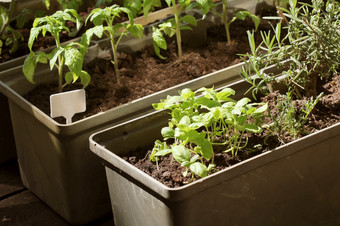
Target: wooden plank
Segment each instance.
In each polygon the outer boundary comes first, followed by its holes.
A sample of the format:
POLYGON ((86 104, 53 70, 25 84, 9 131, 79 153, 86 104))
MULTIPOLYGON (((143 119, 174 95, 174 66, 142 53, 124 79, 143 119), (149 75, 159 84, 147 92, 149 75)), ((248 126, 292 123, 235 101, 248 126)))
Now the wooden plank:
POLYGON ((8 226, 11 225, 38 225, 61 226, 65 226, 70 225, 55 213, 48 207, 44 204, 35 196, 31 192, 27 190, 16 195, 0 201, 0 225, 8 226))
POLYGON ((24 188, 20 178, 19 168, 16 160, 14 161, 9 162, 0 165, 0 200, 1 200, 12 194, 22 191, 24 188))
MULTIPOLYGON (((62 218, 40 200, 32 193, 28 190, 25 191, 0 201, 0 226, 20 226, 37 225, 60 226, 67 226, 71 225, 62 218)), ((89 224, 90 225, 103 226, 114 225, 112 218, 108 217, 89 224)))

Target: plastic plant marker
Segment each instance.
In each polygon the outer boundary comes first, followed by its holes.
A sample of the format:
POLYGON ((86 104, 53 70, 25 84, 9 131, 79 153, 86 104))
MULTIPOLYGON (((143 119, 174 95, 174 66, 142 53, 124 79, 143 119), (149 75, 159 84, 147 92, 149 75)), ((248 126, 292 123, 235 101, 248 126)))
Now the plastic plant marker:
POLYGON ((51 117, 53 118, 63 116, 66 120, 66 124, 68 124, 72 123, 72 117, 77 113, 84 112, 86 109, 86 102, 85 91, 84 89, 80 89, 78 90, 77 90, 66 92, 51 95, 50 98, 51 117))

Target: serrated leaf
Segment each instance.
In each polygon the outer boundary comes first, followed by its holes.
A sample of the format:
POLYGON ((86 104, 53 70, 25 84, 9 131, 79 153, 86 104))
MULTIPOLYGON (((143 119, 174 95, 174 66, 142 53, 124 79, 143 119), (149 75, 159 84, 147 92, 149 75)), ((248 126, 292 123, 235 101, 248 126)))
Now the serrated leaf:
POLYGON ((52 70, 56 63, 58 59, 58 56, 60 56, 60 53, 61 55, 64 49, 60 47, 57 48, 53 49, 53 50, 50 54, 50 70, 52 70))
POLYGON ((202 178, 207 176, 208 175, 208 171, 206 167, 206 166, 199 162, 196 162, 190 165, 190 170, 195 174, 202 178))
POLYGON ((30 31, 30 34, 28 42, 28 46, 31 51, 32 49, 32 48, 34 41, 37 37, 42 29, 42 27, 32 27, 30 31))
POLYGON ((128 30, 131 34, 133 36, 136 38, 142 38, 143 36, 144 29, 142 25, 138 24, 134 24, 129 26, 128 25, 128 30))
POLYGON ((154 42, 158 47, 163 49, 165 50, 167 49, 167 45, 166 41, 161 32, 159 29, 153 29, 152 37, 154 42))
POLYGON ((67 65, 70 71, 75 73, 78 74, 81 72, 82 68, 83 60, 83 56, 80 52, 80 51, 73 47, 69 47, 71 48, 66 48, 64 52, 65 61, 65 65, 67 65))

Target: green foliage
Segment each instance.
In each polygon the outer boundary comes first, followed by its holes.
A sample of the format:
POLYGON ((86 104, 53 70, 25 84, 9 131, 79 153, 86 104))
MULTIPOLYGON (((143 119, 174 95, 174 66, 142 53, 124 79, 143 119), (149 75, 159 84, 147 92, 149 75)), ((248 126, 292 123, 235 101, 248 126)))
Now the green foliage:
MULTIPOLYGON (((71 9, 78 10, 79 8, 82 4, 82 0, 57 0, 57 1, 60 5, 62 9, 63 10, 67 9, 71 9)), ((42 2, 48 10, 50 7, 50 0, 42 0, 42 2)))
POLYGON ((290 9, 282 9, 281 17, 267 18, 270 19, 279 19, 283 22, 279 22, 275 28, 273 26, 274 34, 262 32, 262 44, 256 48, 253 33, 248 32, 249 41, 252 52, 245 55, 245 61, 249 67, 249 70, 243 70, 242 75, 248 82, 252 84, 253 92, 263 91, 264 92, 268 91, 272 92, 272 86, 279 81, 271 74, 267 74, 261 69, 271 64, 279 64, 284 61, 289 61, 289 66, 287 70, 282 73, 287 76, 284 81, 287 87, 293 87, 293 91, 295 95, 301 98, 303 92, 310 96, 317 97, 316 86, 317 78, 324 79, 336 73, 339 68, 340 62, 340 34, 339 30, 340 24, 340 2, 333 0, 323 1, 313 0, 311 5, 304 4, 298 8, 296 0, 289 0, 290 9), (288 35, 281 37, 282 29, 286 30, 288 35), (257 76, 250 76, 254 71, 257 76), (282 23, 288 25, 282 28, 282 23))
POLYGON ((235 94, 234 89, 226 88, 219 92, 212 89, 202 88, 194 92, 189 89, 184 89, 179 92, 180 96, 170 96, 158 103, 152 105, 157 110, 167 109, 171 111, 171 117, 167 127, 164 127, 161 131, 164 141, 156 141, 150 157, 150 161, 158 161, 160 156, 172 154, 175 160, 187 169, 185 175, 189 170, 200 177, 205 177, 214 167, 214 159, 213 146, 223 146, 225 152, 230 152, 233 158, 237 155, 238 151, 246 147, 248 142, 248 137, 250 133, 258 133, 262 131, 261 127, 263 122, 264 113, 267 109, 267 104, 259 103, 250 103, 250 99, 244 98, 238 101, 233 100, 230 96, 235 94), (169 146, 165 141, 172 141, 169 146))
POLYGON ((66 65, 70 71, 65 74, 66 85, 76 81, 79 77, 83 86, 87 86, 90 80, 90 77, 88 73, 82 70, 83 60, 84 56, 87 51, 88 45, 83 45, 79 43, 75 42, 70 43, 64 46, 60 45, 60 34, 65 31, 69 33, 69 28, 64 24, 68 21, 72 21, 76 23, 78 30, 80 27, 80 18, 76 11, 71 9, 67 9, 63 11, 58 11, 53 14, 54 15, 37 18, 34 20, 29 39, 28 46, 31 51, 24 63, 23 72, 27 79, 31 82, 33 82, 34 73, 37 63, 48 63, 49 61, 51 71, 55 66, 58 70, 59 78, 59 92, 61 92, 63 87, 63 79, 64 75, 63 70, 64 65, 66 65), (37 54, 31 50, 36 38, 41 33, 44 37, 48 31, 53 36, 54 36, 56 44, 56 48, 50 53, 38 52, 37 54))
POLYGON ((131 13, 132 13, 133 17, 137 17, 139 15, 144 14, 144 16, 147 16, 150 11, 154 10, 155 7, 161 7, 161 1, 159 0, 124 0, 123 2, 123 6, 129 9, 130 9, 131 13))
POLYGON ((216 10, 216 6, 213 2, 212 0, 205 0, 209 2, 208 3, 209 7, 204 7, 206 10, 210 8, 212 12, 220 18, 223 22, 225 28, 227 40, 228 45, 229 44, 231 43, 230 30, 230 25, 237 19, 241 20, 245 20, 247 16, 248 17, 253 21, 255 25, 255 27, 256 31, 260 23, 260 20, 256 15, 252 14, 248 11, 238 11, 230 20, 230 18, 227 12, 227 6, 228 0, 222 0, 222 13, 221 13, 216 10))
POLYGON ((308 115, 310 114, 320 99, 324 95, 321 92, 315 99, 312 97, 308 99, 299 101, 293 100, 291 90, 284 95, 279 95, 277 99, 277 103, 276 107, 278 111, 274 114, 269 112, 272 122, 267 128, 270 134, 276 136, 282 142, 280 143, 285 143, 285 136, 289 135, 295 140, 300 136, 306 134, 306 132, 304 129, 304 125, 306 124, 308 115), (296 106, 298 102, 303 103, 303 106, 296 106))
POLYGON ((144 28, 139 24, 134 24, 134 18, 132 13, 129 9, 124 7, 120 7, 116 4, 109 7, 103 9, 99 8, 93 9, 88 16, 86 20, 86 24, 89 20, 94 23, 95 27, 89 29, 83 34, 81 44, 88 45, 94 34, 99 38, 102 38, 103 33, 110 39, 113 56, 113 62, 115 69, 115 73, 117 78, 117 82, 120 83, 117 54, 117 48, 121 39, 124 35, 126 36, 129 34, 137 38, 141 38, 143 36, 143 32, 144 28), (121 13, 126 13, 129 19, 129 24, 128 22, 120 23, 115 23, 115 19, 120 17, 121 13))
POLYGON ((153 27, 153 44, 156 55, 162 59, 166 59, 160 54, 160 49, 167 50, 167 44, 165 39, 163 33, 169 37, 176 35, 177 46, 178 50, 178 57, 180 58, 182 57, 181 34, 181 30, 191 30, 192 28, 187 25, 197 26, 197 22, 195 17, 190 15, 186 15, 180 18, 180 12, 186 8, 192 8, 194 4, 187 0, 180 0, 178 6, 175 0, 165 0, 168 6, 173 8, 174 14, 174 18, 169 19, 165 22, 161 24, 157 27, 153 27))
POLYGON ((8 9, 0 5, 0 56, 1 58, 2 49, 4 45, 6 46, 10 46, 10 54, 11 54, 17 51, 20 39, 21 40, 23 40, 23 37, 21 33, 10 26, 10 22, 13 20, 12 16, 14 8, 14 0, 12 0, 9 9, 8 9))

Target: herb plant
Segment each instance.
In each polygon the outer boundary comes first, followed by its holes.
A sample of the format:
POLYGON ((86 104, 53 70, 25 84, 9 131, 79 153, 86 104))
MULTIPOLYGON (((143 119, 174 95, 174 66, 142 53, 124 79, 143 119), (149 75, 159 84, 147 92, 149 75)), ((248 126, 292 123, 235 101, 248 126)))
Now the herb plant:
POLYGON ((137 38, 141 38, 143 35, 143 29, 142 25, 136 24, 134 23, 133 16, 130 10, 124 7, 120 7, 116 4, 109 7, 103 9, 99 8, 92 10, 86 20, 86 24, 89 20, 94 23, 95 27, 88 29, 82 38, 82 42, 88 45, 94 34, 98 37, 101 38, 104 33, 109 38, 111 45, 113 56, 113 61, 111 61, 114 65, 115 72, 118 84, 120 84, 120 80, 118 64, 117 49, 120 41, 124 35, 126 36, 129 34, 137 38), (129 23, 127 22, 119 23, 115 23, 115 18, 120 17, 120 13, 126 13, 129 19, 129 23))
POLYGON ((233 158, 237 155, 238 151, 245 148, 248 142, 248 137, 250 133, 258 133, 262 131, 261 127, 263 123, 264 113, 267 109, 267 104, 259 103, 250 103, 250 99, 246 98, 236 101, 230 98, 236 92, 230 88, 223 89, 222 91, 218 92, 213 89, 202 88, 194 92, 189 89, 184 89, 179 92, 180 96, 171 96, 152 106, 157 110, 167 109, 171 111, 171 118, 167 127, 164 127, 161 131, 164 141, 157 140, 150 156, 150 160, 157 162, 161 156, 172 154, 174 159, 186 168, 184 176, 190 171, 200 177, 204 177, 215 168, 213 146, 223 146, 225 152, 230 152, 233 158), (166 141, 171 141, 170 145, 166 141))
POLYGON ((33 83, 34 72, 38 62, 43 63, 47 63, 49 62, 51 71, 55 66, 58 70, 59 80, 59 92, 61 92, 64 85, 75 82, 80 76, 81 82, 84 86, 88 85, 90 78, 89 74, 82 70, 83 61, 84 55, 87 50, 87 46, 76 42, 72 42, 63 46, 60 44, 60 36, 63 31, 70 32, 69 28, 65 26, 66 21, 72 21, 76 23, 78 30, 80 27, 80 18, 76 11, 71 9, 67 9, 63 11, 57 11, 52 15, 35 19, 29 36, 28 46, 31 51, 29 55, 24 62, 23 71, 24 74, 29 81, 33 83), (51 53, 40 52, 36 53, 32 50, 33 43, 40 33, 45 36, 48 31, 55 39, 56 47, 51 53), (64 64, 68 67, 69 71, 64 75, 64 64), (63 78, 65 77, 66 84, 63 84, 63 78))
POLYGON ((293 100, 292 91, 289 91, 285 94, 280 94, 277 98, 277 106, 276 104, 277 112, 272 114, 269 110, 269 115, 273 123, 268 124, 266 129, 268 130, 269 134, 277 137, 279 141, 283 144, 285 143, 285 136, 289 135, 294 140, 307 133, 304 128, 304 127, 307 122, 307 118, 310 114, 320 99, 324 95, 321 92, 315 99, 312 97, 308 99, 300 100, 293 100), (299 103, 304 106, 295 106, 299 103))
POLYGON ((248 33, 249 41, 252 51, 250 54, 246 54, 246 62, 249 66, 249 70, 243 70, 242 75, 254 87, 253 91, 272 91, 272 86, 280 81, 269 74, 263 73, 262 68, 270 64, 278 64, 279 67, 282 61, 289 61, 289 69, 284 71, 285 79, 283 80, 287 87, 293 87, 293 94, 300 98, 304 94, 316 98, 317 94, 316 86, 318 79, 325 79, 338 71, 340 63, 339 61, 340 55, 340 34, 339 30, 340 24, 340 2, 333 0, 324 1, 316 0, 312 0, 312 5, 305 4, 301 3, 302 7, 297 7, 297 0, 289 0, 290 9, 286 9, 282 8, 282 15, 273 19, 278 19, 282 21, 275 27, 273 36, 269 33, 262 33, 263 42, 259 47, 255 47, 254 37, 250 32, 248 33), (287 33, 286 37, 281 37, 282 29, 286 29, 287 33), (251 76, 252 71, 256 71, 256 76, 251 76), (286 24, 286 27, 281 28, 281 24, 286 24))

